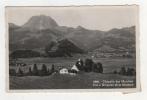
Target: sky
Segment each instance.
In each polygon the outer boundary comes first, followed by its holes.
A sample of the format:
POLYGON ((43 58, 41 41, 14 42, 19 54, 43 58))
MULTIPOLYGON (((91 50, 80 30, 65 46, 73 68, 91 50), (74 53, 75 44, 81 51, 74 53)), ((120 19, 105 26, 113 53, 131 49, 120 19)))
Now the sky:
POLYGON ((60 26, 65 26, 74 27, 81 26, 88 29, 99 30, 105 31, 113 28, 117 28, 128 27, 136 25, 138 18, 137 20, 138 11, 138 7, 136 6, 85 6, 81 7, 7 7, 6 10, 6 15, 7 19, 6 19, 8 23, 13 23, 20 26, 26 23, 32 16, 43 15, 49 16, 53 18, 60 26))

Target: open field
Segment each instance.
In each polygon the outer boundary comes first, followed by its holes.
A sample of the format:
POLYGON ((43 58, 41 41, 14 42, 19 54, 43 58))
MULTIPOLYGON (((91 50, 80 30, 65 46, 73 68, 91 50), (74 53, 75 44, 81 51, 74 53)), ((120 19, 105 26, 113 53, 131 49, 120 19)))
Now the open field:
MULTIPOLYGON (((119 71, 121 67, 132 68, 136 69, 135 68, 135 60, 133 59, 128 58, 122 59, 124 58, 110 59, 102 58, 100 59, 94 59, 92 60, 96 62, 100 62, 103 64, 104 74, 96 73, 92 72, 88 73, 84 72, 79 73, 75 76, 67 75, 61 75, 57 73, 49 76, 26 76, 22 77, 10 76, 9 78, 10 82, 10 89, 79 89, 102 88, 115 88, 112 86, 106 87, 101 87, 93 86, 93 81, 113 80, 129 80, 133 81, 133 86, 128 86, 124 88, 135 87, 136 79, 135 81, 135 76, 126 76, 114 74, 111 73, 115 70, 117 70, 119 71)), ((37 58, 31 58, 29 59, 18 59, 22 62, 26 63, 28 68, 33 66, 34 63, 36 63, 38 68, 40 69, 42 65, 42 64, 46 64, 48 68, 50 68, 52 63, 53 64, 56 66, 63 66, 67 68, 70 68, 76 62, 78 58, 37 58)), ((10 68, 17 69, 17 67, 15 66, 10 66, 10 68)), ((121 86, 122 89, 124 87, 122 86, 121 86)), ((120 88, 118 87, 114 87, 116 88, 120 88)))
MULTIPOLYGON (((130 77, 118 75, 112 74, 101 74, 90 72, 92 73, 85 73, 77 74, 76 76, 66 75, 53 74, 53 75, 41 77, 39 76, 34 76, 16 77, 14 76, 10 77, 10 89, 82 89, 99 88, 115 88, 113 87, 115 86, 103 87, 93 86, 93 82, 95 81, 112 80, 128 80, 133 81, 133 86, 127 86, 124 88, 131 88, 135 87, 135 77, 133 76, 128 76, 130 77)), ((123 88, 123 86, 120 87, 123 88)), ((114 87, 116 88, 118 88, 118 87, 114 87)))

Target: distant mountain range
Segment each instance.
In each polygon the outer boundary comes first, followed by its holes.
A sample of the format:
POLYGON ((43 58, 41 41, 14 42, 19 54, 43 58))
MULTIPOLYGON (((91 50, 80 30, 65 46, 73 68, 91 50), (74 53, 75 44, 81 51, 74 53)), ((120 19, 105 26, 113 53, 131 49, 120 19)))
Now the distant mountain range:
POLYGON ((108 31, 90 30, 85 28, 81 26, 79 26, 75 28, 63 26, 59 26, 55 20, 49 16, 41 15, 39 16, 32 16, 24 25, 20 26, 18 26, 13 23, 9 23, 9 47, 10 51, 13 51, 21 49, 36 50, 40 51, 41 53, 51 42, 55 42, 57 47, 57 44, 61 44, 58 42, 64 40, 64 44, 65 42, 69 42, 67 44, 72 44, 72 47, 69 46, 69 48, 73 48, 78 50, 89 51, 93 51, 97 50, 102 51, 107 51, 124 50, 135 51, 135 26, 122 28, 120 29, 115 29, 117 28, 108 31))

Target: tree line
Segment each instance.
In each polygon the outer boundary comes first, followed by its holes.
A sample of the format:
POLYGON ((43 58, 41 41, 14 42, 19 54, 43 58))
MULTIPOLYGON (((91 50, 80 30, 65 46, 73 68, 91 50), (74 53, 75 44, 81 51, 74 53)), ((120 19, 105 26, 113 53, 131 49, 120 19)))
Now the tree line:
POLYGON ((119 71, 114 70, 113 73, 116 74, 128 76, 135 76, 136 74, 136 72, 134 68, 131 68, 121 67, 119 71))
POLYGON ((19 67, 17 71, 17 73, 15 69, 10 69, 9 72, 10 76, 45 76, 50 75, 56 71, 53 64, 51 67, 51 69, 47 68, 47 67, 44 63, 39 71, 39 68, 38 70, 37 64, 34 64, 32 69, 30 66, 29 69, 27 73, 23 72, 23 70, 19 67))

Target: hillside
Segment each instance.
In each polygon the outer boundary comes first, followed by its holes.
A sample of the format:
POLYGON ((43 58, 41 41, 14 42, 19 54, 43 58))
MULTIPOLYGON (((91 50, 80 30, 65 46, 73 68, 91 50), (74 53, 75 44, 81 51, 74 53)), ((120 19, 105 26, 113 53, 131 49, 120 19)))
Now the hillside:
POLYGON ((71 57, 74 55, 72 54, 80 53, 80 54, 84 53, 84 50, 83 50, 78 47, 73 43, 67 39, 62 39, 64 40, 61 40, 57 42, 51 42, 45 49, 45 50, 49 57, 64 57, 62 56, 67 57, 65 56, 69 57, 67 56, 71 57))
MULTIPOLYGON (((111 48, 111 50, 118 50, 119 48, 123 48, 126 50, 132 51, 135 52, 135 26, 118 29, 114 28, 114 29, 108 31, 92 30, 87 29, 81 26, 78 26, 75 28, 64 26, 59 26, 55 20, 49 16, 41 15, 39 16, 32 16, 24 25, 20 26, 18 26, 12 23, 9 23, 9 46, 10 51, 13 51, 21 49, 26 49, 33 50, 31 49, 40 50, 44 50, 47 45, 54 41, 56 42, 67 39, 70 43, 74 44, 75 47, 78 48, 83 51, 91 51, 96 50, 102 48, 103 50, 103 48, 107 51, 109 51, 109 48, 111 48)), ((70 49, 74 49, 69 46, 66 46, 70 49)))

